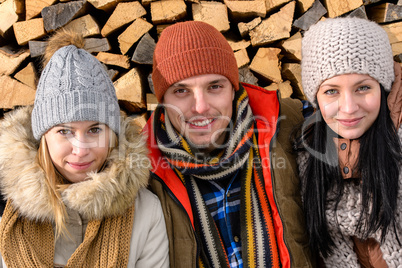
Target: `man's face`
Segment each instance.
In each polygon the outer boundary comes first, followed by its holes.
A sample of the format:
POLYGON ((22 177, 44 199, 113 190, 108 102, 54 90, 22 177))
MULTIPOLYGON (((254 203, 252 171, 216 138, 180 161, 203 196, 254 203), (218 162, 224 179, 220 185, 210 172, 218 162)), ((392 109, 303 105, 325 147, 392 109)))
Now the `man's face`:
POLYGON ((166 109, 167 114, 174 128, 192 144, 203 150, 209 151, 218 147, 224 143, 227 132, 227 128, 231 120, 232 112, 232 104, 234 97, 234 89, 230 81, 224 76, 216 74, 206 74, 192 77, 182 80, 169 87, 164 95, 163 103, 166 109))

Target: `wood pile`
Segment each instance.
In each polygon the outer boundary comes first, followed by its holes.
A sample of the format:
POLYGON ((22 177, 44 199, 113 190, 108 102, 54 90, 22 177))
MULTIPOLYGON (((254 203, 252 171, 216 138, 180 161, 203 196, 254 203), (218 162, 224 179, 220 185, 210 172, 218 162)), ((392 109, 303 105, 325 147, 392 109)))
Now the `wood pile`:
POLYGON ((0 0, 0 92, 0 116, 6 111, 17 106, 32 104, 35 96, 35 89, 41 70, 40 60, 46 46, 47 39, 53 32, 62 27, 80 32, 86 37, 85 48, 104 64, 114 84, 121 107, 130 114, 137 114, 141 125, 145 123, 147 112, 155 109, 157 102, 153 93, 151 76, 153 50, 160 34, 167 26, 180 21, 192 20, 203 21, 211 24, 224 34, 234 51, 238 64, 241 80, 264 87, 268 90, 279 90, 283 97, 304 98, 301 82, 300 66, 301 54, 301 39, 304 32, 313 24, 328 17, 353 16, 366 18, 379 22, 389 35, 396 61, 402 62, 402 1, 356 0, 232 0, 212 1, 190 0, 148 0, 134 1, 102 0, 0 0))

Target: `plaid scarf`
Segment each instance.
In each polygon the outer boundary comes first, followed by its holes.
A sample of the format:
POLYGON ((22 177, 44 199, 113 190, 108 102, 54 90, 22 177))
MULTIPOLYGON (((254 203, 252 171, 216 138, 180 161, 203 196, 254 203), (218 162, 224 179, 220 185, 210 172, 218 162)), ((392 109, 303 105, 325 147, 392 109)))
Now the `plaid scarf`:
POLYGON ((232 120, 233 124, 229 126, 229 136, 223 148, 215 151, 204 157, 200 157, 199 151, 191 146, 174 128, 165 112, 164 108, 160 106, 156 109, 153 122, 158 146, 176 173, 180 177, 188 192, 195 219, 195 229, 198 240, 202 242, 202 247, 199 262, 199 267, 230 267, 226 251, 219 231, 204 201, 201 193, 197 185, 196 178, 204 180, 219 180, 230 178, 238 169, 241 182, 241 206, 240 211, 241 225, 242 255, 244 267, 280 267, 280 261, 273 223, 270 205, 265 191, 263 174, 255 130, 255 125, 252 112, 248 102, 248 94, 241 86, 235 95, 232 120))

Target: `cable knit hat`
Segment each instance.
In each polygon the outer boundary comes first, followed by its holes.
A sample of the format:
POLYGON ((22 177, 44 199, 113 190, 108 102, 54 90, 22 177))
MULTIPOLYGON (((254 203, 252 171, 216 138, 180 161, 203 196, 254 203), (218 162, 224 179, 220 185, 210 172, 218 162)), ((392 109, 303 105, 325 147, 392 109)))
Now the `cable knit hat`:
POLYGON ((316 94, 322 82, 337 75, 355 73, 362 74, 366 74, 377 80, 387 91, 390 91, 394 78, 393 55, 387 34, 378 24, 364 19, 356 18, 334 18, 319 22, 311 27, 305 34, 302 40, 302 84, 304 92, 308 100, 316 107, 316 94))
MULTIPOLYGON (((71 44, 60 48, 51 56, 42 73, 38 84, 34 106, 32 113, 32 128, 35 139, 39 140, 46 131, 59 124, 77 121, 95 121, 106 124, 117 134, 119 134, 120 120, 120 111, 114 87, 112 82, 100 62, 89 53, 83 49, 71 44)), ((77 36, 72 33, 62 32, 49 41, 49 46, 55 46, 69 44, 77 40, 77 36), (56 45, 51 43, 56 41, 56 45)))
POLYGON ((207 23, 196 21, 189 21, 185 22, 180 22, 166 28, 162 33, 157 43, 153 57, 153 68, 152 79, 156 96, 159 102, 162 102, 163 96, 167 89, 173 84, 181 80, 194 76, 205 74, 219 74, 228 78, 237 91, 239 87, 239 77, 237 65, 234 53, 224 36, 215 28, 207 23))

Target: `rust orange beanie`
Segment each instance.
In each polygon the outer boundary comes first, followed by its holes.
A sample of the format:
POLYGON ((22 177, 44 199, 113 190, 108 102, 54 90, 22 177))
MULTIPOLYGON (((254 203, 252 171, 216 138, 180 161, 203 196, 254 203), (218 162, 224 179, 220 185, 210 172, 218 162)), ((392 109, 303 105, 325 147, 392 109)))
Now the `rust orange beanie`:
POLYGON ((180 22, 166 28, 162 33, 157 43, 153 57, 153 69, 152 78, 157 99, 161 103, 165 92, 171 85, 181 80, 194 76, 205 74, 219 74, 228 78, 237 91, 239 88, 239 77, 237 65, 234 53, 224 36, 215 28, 207 23, 195 21, 189 21, 185 22, 180 22))

